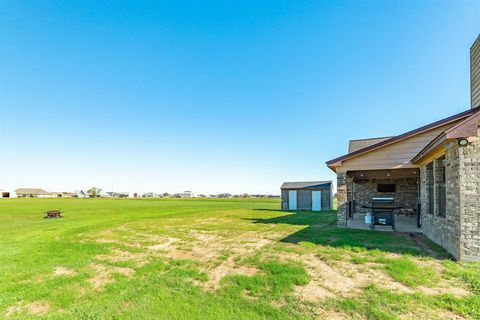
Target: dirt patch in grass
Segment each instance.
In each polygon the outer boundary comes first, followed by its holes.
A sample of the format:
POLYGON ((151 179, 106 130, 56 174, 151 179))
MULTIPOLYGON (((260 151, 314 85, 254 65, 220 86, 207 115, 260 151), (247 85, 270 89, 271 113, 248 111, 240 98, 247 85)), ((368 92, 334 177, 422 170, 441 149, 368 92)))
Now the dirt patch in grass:
MULTIPOLYGON (((237 230, 227 231, 222 229, 216 230, 199 230, 198 223, 192 228, 175 228, 173 234, 161 235, 125 229, 129 233, 117 242, 129 247, 134 245, 137 249, 143 249, 143 252, 131 252, 113 248, 111 253, 97 256, 98 259, 114 263, 132 261, 139 267, 158 257, 180 260, 191 260, 199 264, 201 271, 207 274, 208 280, 197 284, 210 291, 218 289, 224 277, 230 275, 256 275, 259 269, 240 264, 261 252, 263 258, 270 257, 285 261, 296 261, 302 263, 312 280, 305 286, 295 286, 295 294, 300 300, 308 302, 318 302, 328 298, 340 297, 345 298, 357 296, 367 287, 372 284, 394 292, 410 294, 421 293, 428 295, 437 295, 448 293, 457 296, 464 296, 470 293, 460 285, 440 277, 441 281, 435 282, 434 286, 421 284, 414 287, 394 279, 387 271, 386 266, 381 262, 373 262, 376 258, 368 253, 359 252, 339 253, 339 259, 328 259, 319 253, 295 252, 295 250, 282 251, 289 248, 280 243, 280 251, 272 252, 264 249, 285 237, 285 233, 272 230, 268 231, 237 230)), ((431 269, 437 274, 441 274, 443 270, 441 263, 433 260, 412 259, 419 268, 431 269)), ((96 289, 111 281, 110 270, 98 270, 97 275, 92 282, 96 289)), ((402 255, 394 253, 384 253, 383 258, 393 260, 401 259, 402 255)), ((206 219, 201 224, 218 223, 218 219, 206 219)), ((117 240, 109 239, 105 243, 115 242, 117 240)))
POLYGON ((364 288, 373 283, 383 286, 389 286, 389 289, 402 292, 411 292, 410 289, 394 281, 380 270, 345 262, 328 263, 312 254, 299 257, 306 268, 311 278, 310 282, 307 286, 307 288, 297 287, 296 294, 301 300, 312 301, 316 301, 333 296, 348 297, 354 296, 360 294, 364 288))
POLYGON ((233 256, 221 263, 217 268, 202 270, 208 274, 208 281, 204 285, 205 289, 210 290, 215 290, 219 288, 222 278, 228 275, 241 275, 252 276, 258 273, 259 269, 253 267, 243 266, 237 266, 235 263, 233 256))
MULTIPOLYGON (((239 265, 234 261, 237 259, 245 259, 256 254, 259 250, 274 241, 265 238, 265 234, 256 232, 249 231, 233 236, 221 236, 213 232, 197 230, 189 230, 187 236, 188 240, 182 240, 175 238, 162 238, 160 243, 148 246, 147 249, 151 251, 158 251, 157 254, 163 256, 173 259, 183 259, 196 261, 203 267, 199 268, 208 275, 208 279, 203 285, 205 289, 210 290, 219 289, 222 278, 228 275, 255 275, 260 270, 252 267, 239 265)), ((272 233, 271 237, 277 237, 278 235, 272 233)))
POLYGON ((147 249, 154 251, 160 251, 171 250, 174 248, 174 244, 179 242, 179 239, 175 238, 168 238, 163 242, 158 244, 147 246, 147 249))
POLYGON ((98 243, 118 243, 118 241, 110 239, 99 238, 99 239, 94 240, 98 243))
MULTIPOLYGON (((149 262, 150 258, 166 257, 171 259, 192 260, 201 265, 200 270, 208 275, 208 280, 201 284, 206 290, 215 290, 219 288, 222 278, 228 275, 253 275, 260 271, 256 268, 237 264, 235 259, 245 259, 256 254, 263 247, 274 242, 261 233, 249 231, 233 236, 220 236, 213 232, 194 230, 189 230, 185 241, 179 238, 138 233, 128 239, 128 243, 140 243, 147 240, 148 244, 143 246, 144 252, 132 252, 114 248, 107 254, 97 255, 96 259, 112 263, 125 262, 134 262, 138 268, 149 262), (138 235, 141 239, 133 237, 138 235)), ((133 273, 133 269, 107 266, 100 264, 92 264, 91 268, 95 270, 96 274, 89 282, 97 289, 112 281, 112 272, 122 273, 128 276, 133 273)), ((267 237, 280 237, 276 234, 272 234, 267 237)))
POLYGON ((423 293, 427 295, 431 295, 450 294, 457 297, 463 297, 468 295, 472 292, 466 289, 461 287, 457 287, 453 285, 448 285, 448 282, 441 281, 440 285, 443 285, 443 287, 432 287, 434 288, 426 287, 418 287, 417 289, 423 293))
POLYGON ((43 315, 49 312, 51 308, 49 304, 45 302, 32 302, 28 303, 23 301, 21 301, 7 308, 5 315, 6 317, 10 317, 21 314, 38 315, 43 315))
POLYGON ((335 261, 325 260, 314 254, 299 254, 292 252, 277 252, 270 255, 282 261, 299 261, 306 269, 310 277, 310 282, 304 286, 295 286, 295 294, 301 301, 316 302, 329 298, 339 297, 344 298, 353 297, 362 293, 365 288, 372 284, 380 288, 387 289, 394 292, 406 294, 422 293, 428 295, 437 295, 447 293, 457 296, 465 296, 470 292, 458 284, 442 278, 431 287, 425 286, 411 287, 403 284, 395 280, 383 270, 383 265, 378 263, 373 263, 357 264, 350 261, 342 260, 335 261))
MULTIPOLYGON (((336 311, 332 310, 326 310, 322 308, 316 308, 313 313, 315 314, 317 320, 318 319, 341 320, 351 320, 352 318, 350 315, 346 315, 336 311)), ((357 319, 358 318, 353 318, 355 319, 357 319)))
POLYGON ((306 301, 317 302, 323 300, 327 298, 334 298, 335 294, 327 289, 319 286, 317 282, 311 281, 305 286, 294 286, 295 295, 302 300, 306 301))
POLYGON ((125 251, 117 248, 113 248, 110 254, 98 255, 96 257, 97 259, 106 261, 114 263, 119 262, 125 262, 130 261, 135 263, 139 267, 145 265, 148 261, 148 254, 144 253, 125 251))
POLYGON ((469 319, 462 316, 446 310, 440 309, 434 309, 424 308, 420 311, 421 315, 418 314, 420 313, 409 312, 402 314, 398 315, 398 319, 410 320, 411 319, 439 319, 458 320, 469 319))
POLYGON ((77 274, 77 272, 73 270, 63 267, 59 266, 61 267, 56 267, 53 273, 54 276, 73 276, 77 274))
POLYGON ((89 281, 94 289, 102 289, 105 285, 114 281, 112 274, 116 273, 121 274, 128 277, 134 273, 134 269, 124 267, 108 266, 105 265, 92 263, 89 267, 94 270, 95 273, 94 277, 90 278, 89 281))

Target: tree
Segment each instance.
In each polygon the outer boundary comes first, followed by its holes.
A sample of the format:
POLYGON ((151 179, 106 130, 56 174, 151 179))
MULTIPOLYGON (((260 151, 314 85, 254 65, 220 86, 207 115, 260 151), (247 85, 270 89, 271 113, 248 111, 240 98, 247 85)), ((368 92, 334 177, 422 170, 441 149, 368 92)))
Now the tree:
POLYGON ((101 188, 92 187, 91 189, 87 190, 87 192, 89 196, 89 197, 94 198, 99 197, 100 194, 102 190, 101 188))

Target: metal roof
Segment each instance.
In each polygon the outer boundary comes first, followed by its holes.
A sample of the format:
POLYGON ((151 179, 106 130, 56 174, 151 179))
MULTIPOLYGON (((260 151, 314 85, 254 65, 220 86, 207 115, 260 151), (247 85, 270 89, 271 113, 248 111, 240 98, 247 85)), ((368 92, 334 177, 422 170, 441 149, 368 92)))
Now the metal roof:
POLYGON ((330 181, 308 181, 304 182, 284 182, 281 187, 281 189, 296 189, 315 188, 322 188, 329 187, 333 183, 330 181))

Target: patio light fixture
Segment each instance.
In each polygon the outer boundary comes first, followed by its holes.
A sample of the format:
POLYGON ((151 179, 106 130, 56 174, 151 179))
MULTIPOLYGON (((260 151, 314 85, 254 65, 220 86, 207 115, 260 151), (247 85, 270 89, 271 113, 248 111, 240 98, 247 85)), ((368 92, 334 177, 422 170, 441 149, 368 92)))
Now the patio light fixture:
POLYGON ((460 146, 464 147, 468 145, 468 140, 464 138, 462 138, 458 140, 458 142, 459 146, 460 146))

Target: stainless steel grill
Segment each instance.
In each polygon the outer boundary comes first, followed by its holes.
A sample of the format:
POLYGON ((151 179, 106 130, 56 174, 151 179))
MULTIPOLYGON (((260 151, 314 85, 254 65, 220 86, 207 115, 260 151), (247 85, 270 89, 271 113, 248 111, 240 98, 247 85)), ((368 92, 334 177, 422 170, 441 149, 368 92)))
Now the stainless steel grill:
POLYGON ((372 210, 372 218, 370 226, 371 229, 374 229, 376 225, 385 226, 391 226, 395 232, 395 220, 394 209, 399 209, 402 207, 394 207, 394 197, 375 197, 371 199, 372 206, 363 206, 363 208, 367 208, 372 210))

